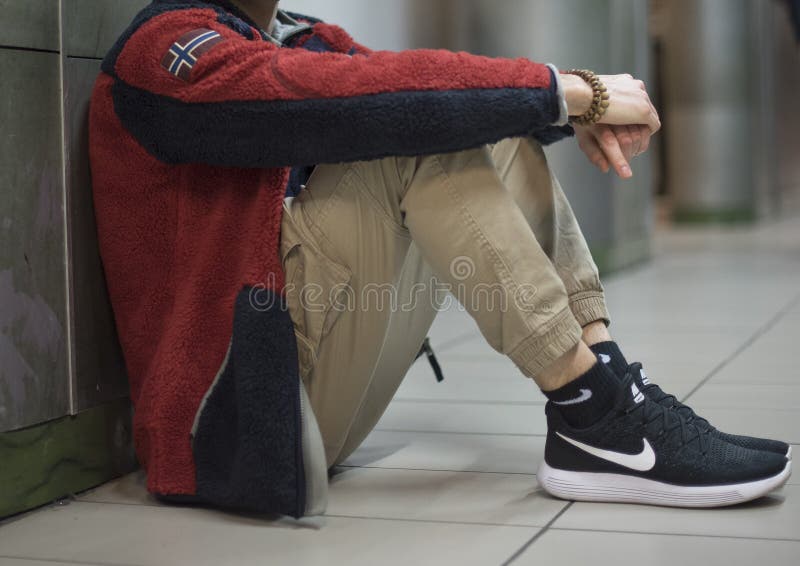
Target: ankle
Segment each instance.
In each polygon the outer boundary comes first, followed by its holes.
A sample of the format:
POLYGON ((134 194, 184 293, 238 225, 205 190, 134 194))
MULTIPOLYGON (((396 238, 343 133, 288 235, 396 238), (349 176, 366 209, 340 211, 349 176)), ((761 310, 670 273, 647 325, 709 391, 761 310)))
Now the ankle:
POLYGON ((588 345, 586 346, 592 346, 598 343, 611 341, 613 340, 607 328, 606 324, 602 321, 595 321, 583 327, 582 336, 582 341, 588 345))
POLYGON ((536 383, 543 392, 554 391, 573 381, 585 373, 596 364, 597 358, 585 343, 580 342, 549 366, 535 378, 536 383))

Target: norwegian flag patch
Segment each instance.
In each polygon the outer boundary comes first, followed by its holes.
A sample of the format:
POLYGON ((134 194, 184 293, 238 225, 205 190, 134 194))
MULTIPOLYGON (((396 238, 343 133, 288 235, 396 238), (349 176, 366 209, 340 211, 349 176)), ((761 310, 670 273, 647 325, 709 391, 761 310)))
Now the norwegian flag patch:
POLYGON ((190 82, 192 69, 200 57, 225 39, 218 32, 205 28, 200 28, 187 33, 180 37, 170 48, 162 59, 161 64, 167 71, 185 82, 190 82))

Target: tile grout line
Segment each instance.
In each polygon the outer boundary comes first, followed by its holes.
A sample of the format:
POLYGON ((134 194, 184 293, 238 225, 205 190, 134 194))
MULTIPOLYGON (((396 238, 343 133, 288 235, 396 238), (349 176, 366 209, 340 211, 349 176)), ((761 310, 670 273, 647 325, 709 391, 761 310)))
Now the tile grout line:
POLYGON ((546 433, 537 434, 535 433, 504 433, 500 432, 496 433, 490 432, 447 431, 418 430, 408 429, 380 428, 376 428, 372 431, 379 432, 400 433, 407 434, 440 434, 459 435, 482 436, 497 436, 520 437, 547 437, 546 433))
POLYGON ((788 538, 771 538, 747 536, 720 535, 716 534, 675 533, 648 531, 626 530, 622 531, 618 530, 608 529, 574 528, 567 527, 551 527, 550 530, 559 531, 594 532, 608 534, 630 534, 652 536, 664 536, 685 537, 704 538, 733 539, 753 541, 782 542, 800 542, 800 538, 796 539, 788 538))
POLYGON ((557 520, 576 502, 570 501, 543 527, 530 539, 505 561, 500 566, 508 566, 518 559, 525 552, 543 535, 544 535, 557 520))
POLYGON ((438 469, 424 468, 415 468, 367 465, 360 466, 356 465, 346 465, 340 464, 338 468, 354 469, 381 470, 409 471, 428 472, 453 473, 487 474, 504 475, 515 475, 535 477, 538 474, 527 472, 515 472, 493 471, 471 470, 438 469))
POLYGON ((40 562, 58 564, 72 564, 80 566, 141 566, 128 563, 121 563, 95 562, 93 561, 89 562, 82 560, 80 561, 68 559, 38 558, 21 556, 7 555, 0 555, 0 559, 5 559, 5 558, 22 561, 31 562, 40 562))
POLYGON ((450 405, 487 405, 492 406, 496 405, 511 406, 538 406, 542 407, 546 404, 546 400, 540 401, 496 401, 490 400, 468 399, 429 398, 401 397, 393 398, 392 402, 397 403, 441 404, 450 405))
MULTIPOLYGON (((371 516, 340 514, 331 514, 325 513, 322 517, 353 519, 360 520, 371 520, 392 521, 416 523, 445 524, 450 524, 476 526, 508 527, 519 528, 539 528, 535 525, 518 523, 504 523, 473 521, 463 521, 440 519, 426 519, 371 516)), ((212 508, 196 507, 186 507, 163 504, 141 503, 114 502, 110 501, 77 500, 73 503, 91 504, 96 505, 118 505, 132 507, 166 509, 193 509, 204 510, 212 512, 218 511, 212 508)), ((292 518, 281 516, 281 518, 291 519, 292 518)), ((265 519, 265 523, 270 521, 265 519)))
POLYGON ((391 517, 371 516, 336 514, 326 514, 321 517, 339 518, 372 521, 392 521, 410 523, 437 524, 469 526, 502 527, 531 529, 529 528, 540 528, 535 525, 528 524, 510 523, 475 522, 437 519, 401 518, 391 517))
POLYGON ((680 400, 683 404, 703 386, 733 361, 748 348, 758 341, 762 336, 768 332, 786 316, 800 301, 800 293, 791 300, 770 319, 764 324, 752 335, 732 353, 710 371, 710 373, 704 378, 680 400))

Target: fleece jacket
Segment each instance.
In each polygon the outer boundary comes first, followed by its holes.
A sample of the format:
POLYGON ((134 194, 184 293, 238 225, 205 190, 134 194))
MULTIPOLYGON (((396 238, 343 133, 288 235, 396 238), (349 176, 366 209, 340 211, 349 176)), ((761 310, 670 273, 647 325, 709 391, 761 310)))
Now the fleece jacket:
POLYGON ((104 59, 93 93, 90 114, 90 157, 101 254, 130 382, 137 456, 147 473, 148 490, 164 498, 252 511, 303 515, 305 506, 296 343, 283 292, 284 276, 278 252, 283 200, 290 186, 317 164, 458 151, 516 136, 533 136, 546 144, 572 133, 568 126, 556 127, 561 109, 555 76, 548 66, 523 59, 499 59, 438 50, 372 51, 354 41, 342 28, 292 13, 303 25, 295 35, 277 43, 227 0, 156 0, 138 14, 104 59))

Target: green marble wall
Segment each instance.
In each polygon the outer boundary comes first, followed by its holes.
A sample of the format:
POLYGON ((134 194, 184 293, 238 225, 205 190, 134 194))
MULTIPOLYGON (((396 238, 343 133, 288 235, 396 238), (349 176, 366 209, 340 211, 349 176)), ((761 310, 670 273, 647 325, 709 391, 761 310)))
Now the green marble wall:
POLYGON ((76 416, 70 416, 20 431, 0 433, 0 518, 34 508, 100 484, 134 469, 136 464, 131 441, 131 412, 129 402, 122 400, 85 411, 76 416))

